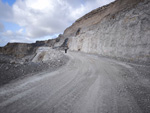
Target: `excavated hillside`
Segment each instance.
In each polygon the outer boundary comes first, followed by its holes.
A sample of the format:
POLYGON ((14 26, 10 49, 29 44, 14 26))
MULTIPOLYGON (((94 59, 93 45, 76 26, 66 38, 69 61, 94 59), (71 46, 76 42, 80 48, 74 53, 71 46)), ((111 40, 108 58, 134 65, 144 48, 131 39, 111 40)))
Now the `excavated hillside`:
POLYGON ((128 10, 126 9, 132 8, 140 2, 145 1, 143 0, 116 0, 116 1, 111 3, 107 5, 96 9, 92 11, 75 21, 75 23, 73 23, 73 25, 66 29, 64 33, 64 35, 72 35, 76 34, 74 32, 81 28, 86 27, 93 26, 91 25, 97 24, 103 19, 107 16, 112 16, 114 19, 115 17, 114 15, 119 12, 123 10, 128 10))
POLYGON ((150 0, 116 0, 116 1, 110 4, 103 7, 101 7, 92 11, 79 19, 71 26, 65 30, 63 36, 70 39, 68 45, 70 49, 71 50, 80 51, 90 53, 94 53, 99 54, 105 56, 122 59, 127 60, 133 62, 137 62, 150 64, 150 0))
POLYGON ((12 55, 18 58, 22 58, 26 56, 34 53, 38 48, 42 46, 46 46, 54 48, 60 48, 65 47, 67 43, 70 50, 80 51, 88 53, 95 53, 106 57, 115 58, 132 62, 143 63, 150 64, 150 0, 117 0, 107 5, 99 8, 98 8, 90 12, 77 20, 69 27, 65 30, 63 35, 59 35, 59 37, 55 39, 43 41, 38 41, 32 44, 18 43, 9 43, 4 47, 0 48, 0 54, 12 55))
POLYGON ((5 46, 4 47, 0 47, 0 54, 8 55, 13 56, 17 58, 22 58, 29 55, 35 54, 36 50, 40 47, 44 46, 53 48, 54 46, 55 45, 61 42, 62 43, 64 43, 60 41, 60 38, 63 39, 63 36, 62 35, 58 35, 60 36, 55 39, 53 39, 42 41, 37 41, 34 43, 29 44, 27 43, 9 43, 5 46))
POLYGON ((67 63, 69 59, 62 51, 54 49, 54 48, 57 48, 62 49, 64 45, 63 38, 62 34, 61 36, 60 34, 58 38, 44 41, 38 41, 35 43, 28 44, 26 43, 9 43, 5 46, 4 47, 0 47, 0 87, 14 80, 14 82, 17 78, 17 80, 25 78, 33 75, 37 73, 41 73, 47 71, 51 72, 56 70, 67 63), (61 42, 62 46, 60 48, 60 44, 61 42), (61 37, 61 41, 60 39, 61 37))

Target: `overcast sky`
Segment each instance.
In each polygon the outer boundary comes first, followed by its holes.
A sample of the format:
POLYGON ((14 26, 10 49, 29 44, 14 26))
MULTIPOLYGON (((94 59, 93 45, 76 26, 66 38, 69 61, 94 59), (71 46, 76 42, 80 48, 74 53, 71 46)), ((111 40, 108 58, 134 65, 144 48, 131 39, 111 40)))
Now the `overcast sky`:
POLYGON ((31 43, 29 42, 34 42, 37 40, 44 40, 48 39, 55 38, 60 34, 76 20, 85 14, 94 9, 103 6, 115 0, 0 0, 0 46, 4 46, 5 45, 9 42, 26 42, 31 43))

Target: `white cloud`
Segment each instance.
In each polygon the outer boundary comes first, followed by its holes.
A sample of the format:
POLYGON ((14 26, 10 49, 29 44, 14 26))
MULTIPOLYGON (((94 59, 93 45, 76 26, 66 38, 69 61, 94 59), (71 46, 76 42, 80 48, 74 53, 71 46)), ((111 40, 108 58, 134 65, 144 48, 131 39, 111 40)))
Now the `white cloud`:
POLYGON ((53 7, 54 3, 53 5, 53 1, 47 0, 27 0, 26 3, 29 8, 41 11, 44 10, 48 9, 52 7, 53 7), (51 3, 51 7, 50 5, 51 3))
POLYGON ((27 42, 28 43, 35 42, 35 40, 26 36, 23 32, 23 29, 19 29, 18 31, 14 32, 10 30, 8 30, 4 32, 3 32, 1 36, 2 36, 1 39, 2 40, 6 43, 3 43, 1 42, 0 46, 4 46, 7 42, 27 42))
POLYGON ((63 29, 71 24, 69 22, 67 16, 68 9, 63 6, 68 5, 64 2, 62 2, 62 0, 41 0, 37 0, 39 1, 35 3, 35 0, 28 0, 24 1, 18 0, 14 6, 13 7, 14 17, 14 21, 21 26, 26 27, 27 35, 28 36, 34 38, 41 37, 47 35, 52 35, 56 33, 62 32, 63 29), (21 7, 21 6, 25 4, 26 4, 25 6, 21 7), (40 6, 41 4, 41 8, 40 6))
POLYGON ((3 4, 1 0, 0 1, 0 21, 5 20, 6 21, 10 20, 13 16, 12 8, 7 4, 3 4))
POLYGON ((17 31, 19 34, 22 34, 24 30, 24 28, 23 30, 22 28, 17 31))
MULTIPOLYGON (((24 29, 20 29, 20 30, 14 33, 13 31, 12 36, 8 35, 10 33, 11 35, 10 31, 6 31, 3 35, 11 38, 22 40, 28 39, 33 40, 53 36, 56 34, 62 33, 67 27, 71 25, 74 21, 90 11, 96 8, 106 4, 115 0, 16 0, 15 4, 14 4, 11 9, 7 4, 2 4, 0 1, 0 7, 3 6, 3 12, 5 8, 7 12, 6 13, 5 18, 10 18, 10 14, 12 18, 11 22, 12 21, 20 26, 24 29), (25 28, 25 30, 27 32, 23 32, 25 28), (16 34, 16 38, 15 37, 16 34)), ((1 10, 0 13, 4 15, 1 10)), ((1 17, 0 17, 1 20, 3 18, 1 17)))
POLYGON ((103 5, 113 0, 104 0, 100 2, 98 1, 100 0, 93 0, 95 1, 88 0, 84 1, 84 4, 81 3, 81 0, 77 0, 74 2, 71 0, 73 2, 71 2, 68 0, 17 0, 17 1, 13 6, 14 17, 14 21, 21 26, 25 27, 27 32, 27 36, 29 37, 36 38, 42 37, 48 35, 53 35, 53 34, 62 32, 67 27, 70 25, 77 19, 86 13, 92 10, 93 9, 103 5))

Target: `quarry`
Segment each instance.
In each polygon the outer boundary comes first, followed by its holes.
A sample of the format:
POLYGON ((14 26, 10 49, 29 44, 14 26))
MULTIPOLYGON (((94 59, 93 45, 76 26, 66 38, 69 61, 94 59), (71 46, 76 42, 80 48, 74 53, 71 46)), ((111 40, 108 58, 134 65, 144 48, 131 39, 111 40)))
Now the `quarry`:
POLYGON ((117 0, 109 4, 93 10, 75 21, 71 26, 65 29, 63 34, 61 34, 56 38, 43 41, 37 41, 34 43, 9 43, 5 46, 0 48, 0 113, 149 113, 150 109, 150 0, 117 0), (66 47, 68 51, 65 53, 66 47))

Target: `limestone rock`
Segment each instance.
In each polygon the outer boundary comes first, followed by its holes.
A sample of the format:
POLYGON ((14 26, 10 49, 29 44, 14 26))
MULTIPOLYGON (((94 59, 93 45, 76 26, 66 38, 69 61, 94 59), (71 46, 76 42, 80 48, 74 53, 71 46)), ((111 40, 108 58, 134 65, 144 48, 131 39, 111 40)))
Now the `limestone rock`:
POLYGON ((69 38, 69 47, 71 50, 87 52, 88 53, 94 53, 114 58, 118 58, 125 59, 132 62, 145 62, 150 64, 150 0, 116 0, 116 1, 110 4, 92 11, 79 19, 71 26, 65 30, 64 35, 64 36, 69 38))
POLYGON ((48 62, 56 60, 58 61, 58 59, 60 59, 64 56, 62 52, 57 50, 55 50, 49 47, 39 47, 36 52, 36 56, 33 58, 32 62, 48 62))

